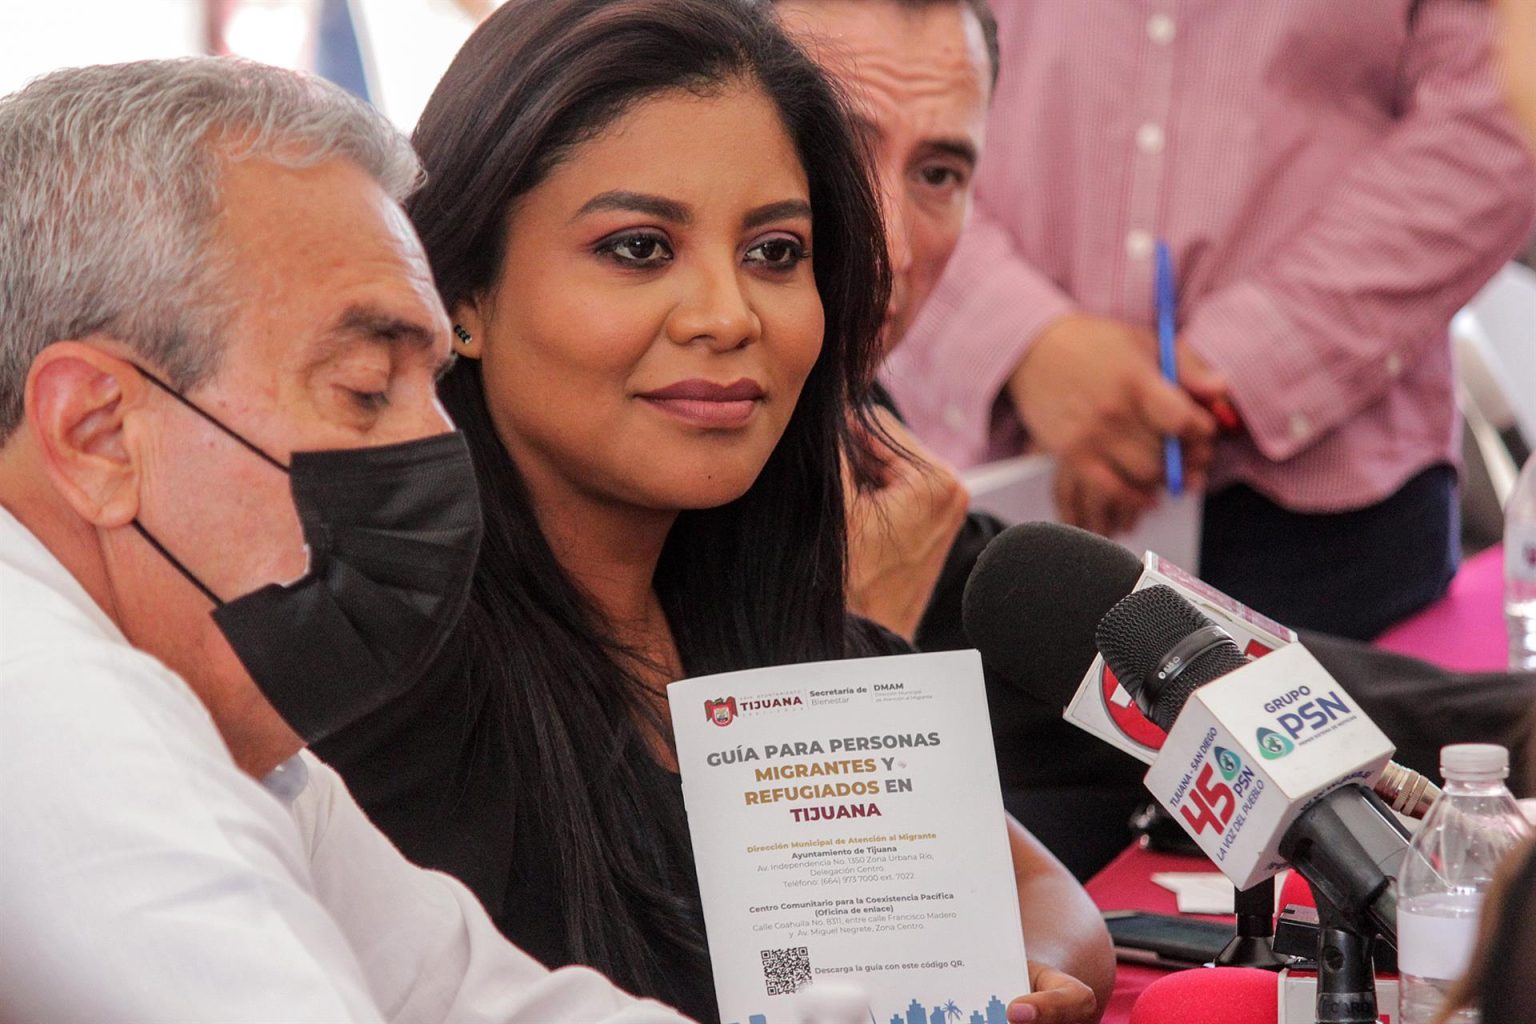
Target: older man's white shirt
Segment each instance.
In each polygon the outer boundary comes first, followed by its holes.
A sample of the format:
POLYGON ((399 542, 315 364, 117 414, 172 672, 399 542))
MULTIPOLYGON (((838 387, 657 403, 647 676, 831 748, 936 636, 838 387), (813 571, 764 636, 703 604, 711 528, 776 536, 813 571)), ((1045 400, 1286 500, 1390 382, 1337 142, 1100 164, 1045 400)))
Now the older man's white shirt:
POLYGON ((677 1024, 681 1017, 654 1002, 634 1000, 588 969, 548 971, 504 940, 468 889, 454 879, 413 866, 368 822, 333 771, 309 754, 300 755, 260 784, 238 770, 204 708, 180 677, 131 645, 71 575, 24 526, 0 508, 0 1021, 362 1022, 590 1022, 677 1024))

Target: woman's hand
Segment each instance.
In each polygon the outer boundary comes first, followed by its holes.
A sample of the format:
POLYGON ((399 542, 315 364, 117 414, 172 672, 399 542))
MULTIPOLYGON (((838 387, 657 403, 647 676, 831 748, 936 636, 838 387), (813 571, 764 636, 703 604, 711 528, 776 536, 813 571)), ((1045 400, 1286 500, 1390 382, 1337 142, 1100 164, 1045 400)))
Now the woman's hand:
POLYGON ((1027 954, 1041 959, 1028 961, 1031 994, 1012 1001, 1007 1016, 1011 1022, 1097 1024, 1113 992, 1115 963, 1112 944, 1102 917, 1084 889, 1052 855, 1011 816, 1006 816, 1027 954))
POLYGON ((1047 965, 1029 961, 1028 970, 1032 994, 1014 999, 1008 1006, 1007 1017, 1010 1024, 1097 1024, 1102 1014, 1094 991, 1081 981, 1061 971, 1047 965))

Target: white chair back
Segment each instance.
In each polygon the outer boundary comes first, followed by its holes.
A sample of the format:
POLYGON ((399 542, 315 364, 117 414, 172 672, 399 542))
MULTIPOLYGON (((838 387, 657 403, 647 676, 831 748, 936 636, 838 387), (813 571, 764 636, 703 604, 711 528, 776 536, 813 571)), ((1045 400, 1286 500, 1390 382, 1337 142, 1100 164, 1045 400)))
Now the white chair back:
POLYGON ((1513 262, 1499 272, 1453 321, 1452 329, 1459 343, 1473 345, 1492 378, 1500 385, 1503 397, 1526 444, 1536 448, 1536 271, 1513 262))

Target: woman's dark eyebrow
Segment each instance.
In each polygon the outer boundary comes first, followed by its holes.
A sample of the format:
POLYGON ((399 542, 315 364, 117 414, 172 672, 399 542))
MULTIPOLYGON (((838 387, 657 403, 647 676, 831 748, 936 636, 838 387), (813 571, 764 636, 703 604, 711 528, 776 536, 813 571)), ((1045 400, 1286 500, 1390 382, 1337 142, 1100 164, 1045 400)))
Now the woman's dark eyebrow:
POLYGON ((593 212, 613 211, 642 213, 662 220, 681 225, 687 225, 691 220, 691 214, 687 207, 680 203, 663 197, 643 193, 615 190, 601 193, 588 200, 577 212, 573 220, 593 212))
POLYGON ((755 208, 746 215, 743 221, 743 227, 749 230, 777 220, 797 218, 812 219, 812 208, 807 201, 799 199, 779 201, 755 208))

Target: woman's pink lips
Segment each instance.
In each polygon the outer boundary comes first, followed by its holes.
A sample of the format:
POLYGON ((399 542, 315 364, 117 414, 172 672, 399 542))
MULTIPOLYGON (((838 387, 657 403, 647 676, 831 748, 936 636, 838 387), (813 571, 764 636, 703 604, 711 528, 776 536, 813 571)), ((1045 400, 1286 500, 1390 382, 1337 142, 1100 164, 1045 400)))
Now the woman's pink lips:
POLYGON ((680 381, 666 387, 641 394, 637 396, 672 416, 696 426, 708 428, 729 428, 744 426, 751 418, 764 395, 762 388, 753 380, 744 378, 727 385, 698 379, 680 381))

